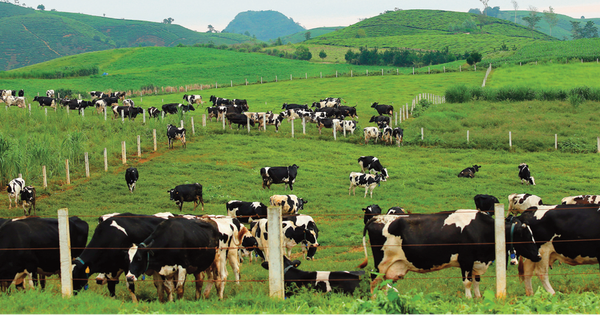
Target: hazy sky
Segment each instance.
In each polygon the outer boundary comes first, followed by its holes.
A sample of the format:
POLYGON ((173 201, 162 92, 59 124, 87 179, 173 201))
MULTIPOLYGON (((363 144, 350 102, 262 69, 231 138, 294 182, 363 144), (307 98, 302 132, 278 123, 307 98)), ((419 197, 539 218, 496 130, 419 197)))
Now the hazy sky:
MULTIPOLYGON (((101 1, 39 0, 35 3, 30 3, 31 0, 20 0, 28 6, 35 8, 42 3, 47 10, 55 9, 59 11, 71 12, 110 17, 160 22, 169 17, 174 19, 174 23, 196 31, 206 32, 209 24, 221 31, 239 12, 269 10, 278 11, 298 22, 307 29, 325 26, 346 26, 356 23, 361 19, 375 16, 387 10, 402 9, 432 9, 465 12, 472 8, 483 9, 483 4, 477 0, 450 1, 444 0, 397 1, 385 0, 350 0, 340 1, 318 0, 291 1, 287 0, 248 0, 244 1, 234 0, 195 1, 187 0, 105 0, 101 1)), ((546 10, 551 6, 555 12, 573 17, 600 18, 600 0, 516 0, 519 10, 528 10, 530 6, 536 7, 539 12, 546 10)), ((489 0, 488 7, 498 7, 502 10, 513 10, 512 0, 489 0)))

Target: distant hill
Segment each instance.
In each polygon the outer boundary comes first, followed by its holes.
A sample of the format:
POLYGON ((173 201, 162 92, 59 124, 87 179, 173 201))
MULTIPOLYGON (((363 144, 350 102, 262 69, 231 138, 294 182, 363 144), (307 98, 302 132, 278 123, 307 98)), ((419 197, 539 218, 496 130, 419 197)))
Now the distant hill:
POLYGON ((251 41, 252 39, 244 35, 220 33, 202 33, 193 31, 178 25, 152 22, 117 19, 87 15, 83 14, 52 11, 43 11, 26 8, 0 1, 0 71, 13 69, 38 63, 60 57, 87 52, 127 47, 150 46, 175 46, 179 44, 192 45, 197 43, 232 44, 251 41))
POLYGON ((229 33, 246 34, 244 35, 254 36, 258 39, 263 41, 274 40, 281 37, 301 32, 306 30, 305 28, 299 25, 290 18, 281 13, 276 11, 269 10, 267 11, 248 11, 239 13, 227 26, 223 31, 229 33))

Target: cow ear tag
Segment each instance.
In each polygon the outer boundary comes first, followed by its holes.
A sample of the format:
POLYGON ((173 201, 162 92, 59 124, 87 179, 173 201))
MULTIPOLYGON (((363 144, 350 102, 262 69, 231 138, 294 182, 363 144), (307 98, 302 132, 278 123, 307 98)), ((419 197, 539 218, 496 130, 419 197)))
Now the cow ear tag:
POLYGON ((144 280, 145 280, 145 274, 142 274, 142 275, 141 279, 144 280))
POLYGON ((89 286, 87 283, 84 287, 84 290, 88 290, 89 286))
POLYGON ((88 266, 85 271, 86 274, 89 274, 90 273, 90 269, 89 266, 88 266))

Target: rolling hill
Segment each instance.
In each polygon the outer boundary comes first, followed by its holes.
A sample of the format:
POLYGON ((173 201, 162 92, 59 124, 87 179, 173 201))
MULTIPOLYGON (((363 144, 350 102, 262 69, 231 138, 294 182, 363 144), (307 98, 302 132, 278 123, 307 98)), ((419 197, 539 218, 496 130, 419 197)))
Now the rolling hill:
POLYGON ((264 41, 274 40, 279 37, 294 34, 305 30, 305 28, 296 23, 292 18, 289 18, 279 12, 270 10, 264 11, 252 11, 240 12, 227 26, 222 32, 244 34, 250 36, 254 36, 258 39, 264 41))

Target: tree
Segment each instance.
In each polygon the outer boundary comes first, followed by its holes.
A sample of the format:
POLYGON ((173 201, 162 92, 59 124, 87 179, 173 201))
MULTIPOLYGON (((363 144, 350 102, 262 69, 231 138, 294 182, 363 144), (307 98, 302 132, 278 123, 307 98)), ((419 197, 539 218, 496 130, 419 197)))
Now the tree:
POLYGON ((319 52, 319 56, 323 61, 327 56, 327 55, 324 50, 322 50, 319 52))
POLYGON ((296 49, 295 53, 294 51, 294 56, 296 59, 303 60, 309 60, 312 58, 312 54, 307 47, 303 46, 298 46, 296 49))
POLYGON ((582 35, 582 30, 580 26, 580 23, 582 22, 576 21, 568 21, 571 23, 572 27, 571 31, 572 35, 572 37, 574 40, 583 38, 582 35))
POLYGON ((356 38, 366 38, 366 31, 364 29, 360 29, 357 31, 356 38))
POLYGON ((41 4, 37 6, 37 9, 43 11, 45 10, 45 6, 42 4, 41 4))
POLYGON ((484 6, 484 10, 482 12, 485 14, 488 7, 489 0, 480 0, 484 6))
POLYGON ((209 23, 208 28, 207 34, 208 33, 218 33, 217 29, 216 31, 215 28, 211 25, 209 23))
POLYGON ((544 20, 549 24, 550 32, 550 36, 552 36, 552 28, 558 24, 558 19, 557 15, 554 11, 554 10, 550 5, 549 10, 546 11, 546 10, 543 11, 544 15, 544 20))
POLYGON ((478 23, 479 21, 478 25, 480 28, 480 32, 483 32, 483 26, 489 24, 489 20, 487 16, 482 13, 483 14, 477 15, 478 23))
POLYGON ((175 20, 173 18, 169 17, 168 19, 164 19, 162 23, 167 24, 173 24, 171 23, 175 20))
POLYGON ((598 37, 598 30, 593 21, 588 21, 584 27, 583 30, 583 38, 593 38, 598 37))
POLYGON ((529 6, 529 15, 525 17, 521 18, 527 23, 527 25, 531 32, 532 36, 533 39, 534 37, 534 32, 536 28, 537 23, 541 20, 541 16, 538 15, 537 8, 533 6, 529 6))
POLYGON ((519 6, 516 0, 512 0, 511 2, 512 2, 513 7, 515 11, 514 21, 515 25, 517 22, 517 10, 519 7, 519 6))
POLYGON ((305 34, 305 39, 308 40, 311 38, 311 32, 309 31, 308 30, 305 34))
POLYGON ((473 51, 469 54, 469 55, 466 60, 469 65, 473 65, 481 61, 482 60, 482 56, 479 52, 473 51))

